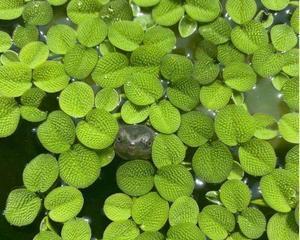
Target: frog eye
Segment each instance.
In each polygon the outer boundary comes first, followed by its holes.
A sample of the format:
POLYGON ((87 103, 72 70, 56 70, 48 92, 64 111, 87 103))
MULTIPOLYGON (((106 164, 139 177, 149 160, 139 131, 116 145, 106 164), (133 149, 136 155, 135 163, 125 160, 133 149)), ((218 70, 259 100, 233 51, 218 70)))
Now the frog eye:
POLYGON ((121 137, 119 135, 116 140, 116 142, 120 143, 121 141, 121 137))

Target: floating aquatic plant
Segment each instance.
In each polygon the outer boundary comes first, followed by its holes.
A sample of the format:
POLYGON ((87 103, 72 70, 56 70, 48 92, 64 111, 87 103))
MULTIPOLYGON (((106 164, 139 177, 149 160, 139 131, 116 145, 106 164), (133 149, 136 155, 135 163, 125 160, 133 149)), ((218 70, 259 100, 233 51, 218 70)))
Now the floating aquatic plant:
MULTIPOLYGON (((23 172, 23 187, 12 190, 7 197, 4 217, 13 226, 27 226, 45 214, 33 240, 88 240, 92 238, 107 240, 246 240, 254 239, 285 240, 298 240, 299 210, 299 51, 298 47, 299 21, 299 2, 286 0, 228 0, 224 1, 214 0, 38 0, 1 0, 0 5, 0 21, 11 23, 12 29, 0 28, 0 139, 12 135, 24 119, 36 126, 36 138, 45 150, 27 162, 23 172), (108 221, 101 236, 95 236, 95 228, 84 217, 81 211, 87 202, 85 189, 100 183, 107 174, 106 166, 111 164, 116 170, 113 174, 118 190, 110 193, 96 212, 108 221), (282 110, 278 115, 251 106, 249 97, 264 82, 279 96, 282 110), (46 105, 49 98, 56 100, 54 107, 46 105), (281 15, 288 18, 284 21, 280 20, 281 15)), ((257 96, 260 105, 265 105, 264 96, 257 96)))

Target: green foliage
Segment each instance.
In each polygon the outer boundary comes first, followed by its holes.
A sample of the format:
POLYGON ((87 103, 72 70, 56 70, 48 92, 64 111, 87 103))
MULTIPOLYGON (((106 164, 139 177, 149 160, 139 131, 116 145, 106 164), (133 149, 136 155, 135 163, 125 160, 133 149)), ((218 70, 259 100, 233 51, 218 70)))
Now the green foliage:
POLYGON ((263 234, 266 229, 266 219, 263 213, 259 210, 255 208, 247 208, 239 215, 237 221, 239 225, 240 229, 243 234, 249 238, 253 239, 257 239, 258 238, 263 234))
POLYGON ((226 238, 229 234, 229 233, 233 231, 235 227, 235 219, 233 214, 225 208, 221 206, 217 205, 209 205, 205 207, 204 207, 200 213, 198 217, 198 223, 201 229, 205 235, 214 240, 218 240, 219 239, 221 240, 226 238))
POLYGON ((48 154, 40 154, 31 160, 26 166, 23 172, 23 180, 25 187, 29 190, 33 192, 46 192, 53 184, 57 179, 59 174, 59 169, 57 161, 52 155, 48 154))
POLYGON ((233 158, 230 151, 226 145, 219 141, 213 141, 215 142, 205 144, 199 147, 195 153, 193 157, 192 164, 193 170, 198 177, 209 183, 219 183, 223 181, 228 177, 233 166, 233 158))
POLYGON ((7 52, 2 53, 2 55, 0 57, 0 64, 3 65, 7 65, 13 62, 17 62, 21 61, 19 59, 18 53, 15 53, 17 52, 10 50, 5 51, 7 52))
POLYGON ((65 70, 68 74, 70 76, 79 79, 83 79, 88 77, 93 70, 97 63, 98 59, 98 54, 96 50, 92 48, 86 48, 83 46, 78 44, 69 50, 68 50, 64 58, 64 64, 65 70))
POLYGON ((195 224, 189 223, 182 223, 184 224, 180 224, 173 226, 170 227, 167 233, 167 239, 170 240, 193 240, 195 239, 200 240, 204 240, 206 239, 204 234, 195 224))
POLYGON ((54 232, 46 230, 47 231, 42 231, 36 235, 35 236, 33 239, 34 240, 61 240, 63 239, 54 232))
POLYGON ((127 101, 122 105, 121 112, 121 116, 123 121, 128 124, 137 124, 142 122, 148 118, 149 114, 149 107, 147 106, 139 106, 135 105, 129 101, 127 101))
POLYGON ((216 81, 211 84, 207 86, 203 86, 200 91, 200 101, 203 106, 208 109, 217 110, 222 108, 226 106, 230 100, 230 99, 232 95, 232 89, 222 84, 221 81, 216 81))
POLYGON ((43 90, 46 92, 51 93, 58 92, 62 90, 67 87, 69 82, 70 78, 66 73, 64 69, 64 65, 62 63, 55 61, 47 61, 35 68, 33 72, 33 81, 34 85, 43 90))
POLYGON ((175 135, 174 134, 170 135, 158 134, 155 138, 153 143, 152 146, 152 159, 154 164, 157 168, 161 168, 161 167, 173 164, 178 164, 184 160, 186 152, 186 148, 179 138, 175 135))
POLYGON ((140 24, 136 22, 130 21, 121 21, 113 23, 109 28, 108 31, 108 38, 113 45, 118 48, 125 51, 130 51, 128 52, 135 50, 143 40, 144 34, 144 32, 140 24))
POLYGON ((164 240, 164 235, 162 233, 158 232, 145 232, 141 233, 137 238, 136 236, 135 240, 164 240))
POLYGON ((226 66, 227 65, 229 65, 235 62, 245 62, 245 55, 235 48, 230 44, 221 44, 223 45, 219 45, 217 51, 218 49, 218 56, 217 54, 218 61, 226 66))
POLYGON ((290 22, 291 26, 296 33, 299 34, 299 19, 300 21, 299 12, 299 7, 295 10, 294 11, 290 20, 290 22))
POLYGON ((154 178, 155 187, 161 196, 167 200, 173 202, 178 198, 182 196, 190 196, 194 189, 194 182, 192 174, 182 165, 167 165, 169 166, 164 166, 159 169, 156 174, 154 178))
POLYGON ((197 219, 199 212, 199 208, 197 203, 192 197, 182 196, 184 197, 180 197, 174 201, 170 208, 169 217, 169 222, 171 226, 175 226, 179 224, 190 223, 197 225, 197 219))
POLYGON ((26 120, 30 122, 39 122, 44 121, 47 117, 47 112, 42 111, 37 108, 38 107, 28 106, 21 106, 20 109, 21 117, 26 120))
POLYGON ((219 17, 213 22, 206 25, 204 25, 200 26, 199 31, 200 35, 206 40, 211 42, 216 45, 225 43, 230 40, 231 31, 231 27, 228 21, 224 18, 219 17))
POLYGON ((111 1, 102 1, 106 4, 101 8, 100 13, 101 18, 108 24, 122 20, 132 20, 133 18, 133 11, 128 1, 124 0, 113 0, 111 1))
POLYGON ((213 136, 214 132, 213 120, 209 117, 202 113, 197 111, 192 111, 181 115, 181 124, 178 130, 178 137, 187 145, 193 147, 197 147, 203 144, 204 144, 213 136))
POLYGON ((29 24, 34 25, 47 25, 52 20, 53 16, 53 10, 50 4, 46 1, 29 1, 31 2, 27 2, 24 8, 22 15, 23 19, 29 24))
POLYGON ((47 33, 47 44, 49 48, 50 51, 57 54, 65 54, 71 49, 75 46, 76 40, 76 31, 72 28, 66 25, 62 24, 51 26, 47 33))
POLYGON ((298 78, 291 78, 293 79, 288 79, 283 85, 281 91, 283 95, 283 99, 291 109, 299 110, 299 83, 298 78))
POLYGON ((234 146, 238 144, 238 143, 242 143, 246 142, 250 140, 254 134, 255 130, 255 122, 253 117, 241 106, 234 105, 230 104, 220 110, 215 119, 215 130, 217 135, 222 142, 230 146, 234 146))
POLYGON ((73 186, 77 188, 86 188, 95 182, 98 178, 100 174, 100 167, 101 167, 99 159, 95 152, 79 144, 74 144, 72 148, 67 151, 60 154, 58 163, 59 163, 60 174, 60 178, 69 185, 73 186))
POLYGON ((151 192, 134 200, 132 207, 132 217, 136 224, 138 224, 143 231, 157 231, 163 227, 166 222, 168 218, 169 210, 169 205, 167 201, 163 199, 155 192, 151 192))
POLYGON ((160 0, 133 0, 133 2, 137 5, 141 7, 149 7, 154 6, 160 2, 160 0))
POLYGON ((293 215, 292 212, 290 213, 285 213, 287 214, 279 213, 275 213, 270 219, 267 226, 267 234, 269 239, 272 240, 283 240, 281 239, 297 240, 299 236, 298 235, 298 227, 297 223, 296 223, 293 215))
POLYGON ((184 6, 186 13, 193 19, 200 22, 210 22, 214 20, 219 14, 221 10, 220 4, 218 0, 186 0, 186 4, 184 6))
POLYGON ((37 131, 37 135, 39 140, 43 146, 45 148, 49 151, 55 153, 61 153, 67 151, 75 141, 75 126, 71 118, 63 112, 58 110, 53 112, 49 114, 47 120, 40 125, 39 126, 37 131))
POLYGON ((277 169, 267 175, 262 177, 260 181, 260 186, 263 198, 268 205, 275 210, 279 212, 287 212, 291 211, 291 209, 296 207, 297 202, 296 197, 297 199, 297 191, 299 186, 298 181, 295 175, 286 170, 282 169, 277 169))
POLYGON ((71 0, 68 5, 67 8, 67 15, 75 24, 79 24, 88 19, 96 18, 99 17, 99 11, 101 6, 100 1, 96 0, 84 0, 86 1, 78 0, 71 0))
POLYGON ((56 6, 60 6, 66 3, 67 2, 69 1, 67 0, 47 0, 51 5, 56 6))
POLYGON ((162 133, 167 134, 171 134, 177 131, 180 125, 181 119, 179 110, 172 105, 168 100, 163 100, 156 104, 157 103, 152 104, 150 108, 149 115, 150 122, 153 128, 162 133))
POLYGON ((84 200, 82 195, 80 191, 73 187, 69 186, 62 186, 64 187, 59 187, 52 190, 46 197, 44 201, 44 205, 47 210, 49 210, 48 216, 54 221, 59 222, 65 222, 75 217, 81 210, 83 206, 84 200))
POLYGON ((61 233, 63 240, 73 240, 77 239, 84 240, 90 240, 91 238, 91 229, 88 222, 83 219, 77 218, 76 219, 72 219, 64 223, 61 233))
POLYGON ((14 98, 11 98, 0 96, 0 138, 6 137, 14 133, 17 128, 19 122, 20 116, 20 110, 18 107, 17 103, 14 98))
POLYGON ((159 4, 155 6, 152 10, 152 17, 155 22, 156 23, 163 26, 171 26, 177 23, 181 18, 184 14, 184 9, 180 4, 180 3, 175 0, 160 0, 159 4))
POLYGON ((110 223, 106 228, 103 234, 103 240, 132 240, 136 238, 140 233, 140 231, 137 225, 131 220, 124 220, 126 221, 122 221, 114 222, 110 223))
POLYGON ((299 145, 296 145, 288 151, 285 157, 285 164, 284 168, 288 171, 295 175, 298 179, 299 175, 299 171, 298 173, 299 167, 299 145))
POLYGON ((183 16, 179 22, 178 26, 178 30, 182 38, 186 38, 193 34, 196 31, 198 24, 195 20, 191 19, 190 17, 185 15, 186 16, 183 16))
POLYGON ((36 26, 28 25, 28 24, 24 26, 24 27, 20 25, 16 27, 13 33, 13 37, 12 35, 13 41, 14 43, 17 47, 22 48, 29 43, 34 41, 38 41, 39 35, 38 29, 36 26))
POLYGON ((247 185, 241 181, 239 180, 228 180, 221 186, 220 191, 220 198, 225 207, 231 212, 234 213, 245 210, 249 204, 251 199, 251 192, 247 185))
POLYGON ((31 224, 37 216, 40 210, 42 201, 35 193, 28 191, 30 190, 19 188, 21 189, 16 189, 10 192, 7 199, 6 206, 4 211, 4 215, 6 219, 11 225, 18 226, 23 226, 31 224))
POLYGON ((127 195, 122 193, 116 193, 112 195, 111 195, 105 200, 103 208, 105 214, 110 220, 115 221, 123 221, 129 219, 131 216, 133 202, 131 198, 127 195))
POLYGON ((257 9, 257 6, 255 0, 228 0, 226 3, 226 10, 231 18, 237 23, 239 24, 243 24, 251 20, 253 20, 252 19, 256 13, 257 9))
POLYGON ((125 163, 119 167, 116 174, 117 184, 120 189, 125 193, 132 196, 140 196, 150 192, 154 185, 154 178, 155 170, 153 166, 149 161, 141 160, 134 160, 125 163))
POLYGON ((101 167, 108 166, 106 165, 110 164, 115 157, 115 152, 113 147, 111 146, 112 147, 108 147, 108 148, 96 151, 97 154, 100 161, 100 163, 101 167))
POLYGON ((223 73, 223 77, 226 85, 235 90, 243 92, 251 90, 254 86, 256 82, 257 77, 251 66, 245 63, 233 63, 226 66, 225 67, 223 73))
POLYGON ((87 84, 83 82, 74 82, 70 84, 60 93, 59 99, 59 103, 60 107, 64 112, 73 117, 83 117, 87 115, 89 111, 93 108, 94 104, 94 93, 92 88, 87 84))
POLYGON ((0 94, 5 97, 18 97, 20 96, 29 89, 30 89, 32 85, 31 80, 32 75, 31 70, 26 64, 19 62, 14 62, 4 66, 0 66, 0 94))
POLYGON ((21 96, 20 101, 22 105, 29 106, 39 107, 43 100, 46 95, 46 93, 38 88, 32 88, 28 90, 21 96))
POLYGON ((254 134, 255 137, 259 139, 263 139, 266 140, 275 138, 277 136, 278 132, 277 130, 272 129, 272 126, 276 123, 276 119, 273 116, 261 113, 257 113, 252 116, 254 117, 256 124, 256 130, 254 134))
POLYGON ((3 31, 0 31, 0 53, 2 53, 6 51, 10 48, 12 44, 12 40, 9 34, 3 31))
POLYGON ((134 72, 126 79, 129 79, 125 82, 124 89, 125 93, 128 99, 133 103, 140 106, 148 105, 153 103, 157 100, 162 97, 163 93, 163 87, 161 83, 157 77, 152 74, 146 73, 136 72, 135 74, 134 72))
POLYGON ((47 59, 49 54, 49 50, 47 45, 46 45, 42 42, 38 41, 34 41, 29 43, 22 48, 19 55, 20 61, 26 64, 31 68, 33 69, 44 63, 47 59))
POLYGON ((118 106, 120 101, 120 97, 118 93, 115 89, 109 88, 103 88, 96 94, 95 99, 95 107, 101 109, 103 109, 110 112, 111 111, 112 111, 118 106))
POLYGON ((21 16, 24 8, 24 1, 22 0, 4 0, 0 2, 0 19, 3 20, 10 20, 15 19, 21 16))
POLYGON ((276 50, 281 51, 287 51, 295 47, 298 41, 296 34, 294 32, 293 28, 286 24, 280 24, 273 26, 270 32, 271 36, 271 40, 276 50))
POLYGON ((238 151, 239 156, 239 160, 244 171, 251 175, 256 176, 262 176, 271 173, 275 169, 277 158, 276 160, 276 155, 274 150, 271 144, 266 141, 257 139, 251 139, 251 140, 241 145, 238 151))
POLYGON ((269 0, 262 0, 262 4, 267 8, 271 10, 278 11, 282 10, 288 6, 289 2, 289 0, 275 0, 277 1, 269 0))
POLYGON ((288 113, 284 115, 283 115, 279 121, 278 124, 279 131, 283 138, 288 142, 295 143, 299 143, 299 114, 297 113, 288 113))

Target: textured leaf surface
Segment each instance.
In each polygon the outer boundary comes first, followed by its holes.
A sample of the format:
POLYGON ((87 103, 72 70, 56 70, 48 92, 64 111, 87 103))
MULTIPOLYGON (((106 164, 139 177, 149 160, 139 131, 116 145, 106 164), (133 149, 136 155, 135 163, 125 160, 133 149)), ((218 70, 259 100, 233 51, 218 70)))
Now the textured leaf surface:
POLYGON ((280 24, 273 26, 270 32, 271 36, 271 40, 276 50, 281 51, 287 51, 295 47, 298 41, 296 34, 294 32, 293 28, 286 24, 280 24))
POLYGON ((53 10, 50 4, 46 1, 33 1, 35 2, 30 1, 32 2, 27 2, 24 8, 22 15, 23 19, 28 23, 32 25, 46 25, 52 20, 53 16, 53 10))
POLYGON ((14 133, 17 128, 19 122, 20 116, 20 111, 18 107, 17 102, 13 99, 15 98, 9 98, 0 96, 0 138, 6 137, 14 133))
POLYGON ((89 223, 83 219, 77 218, 78 219, 73 219, 68 221, 65 223, 64 224, 62 228, 61 235, 64 240, 73 240, 77 239, 84 240, 90 240, 91 238, 91 229, 89 223))
POLYGON ((21 16, 24 8, 24 1, 22 0, 2 0, 0 4, 0 19, 6 20, 10 20, 15 19, 21 16))
POLYGON ((288 113, 284 115, 283 115, 279 121, 278 123, 279 131, 283 138, 288 142, 295 143, 299 143, 299 114, 297 113, 288 113))
POLYGON ((95 99, 95 107, 101 109, 103 109, 110 112, 111 111, 112 111, 118 106, 120 101, 120 97, 118 93, 115 89, 109 88, 103 88, 96 94, 95 99))
POLYGON ((226 66, 231 64, 234 62, 244 62, 245 60, 245 55, 235 48, 230 44, 223 44, 218 46, 218 53, 217 57, 218 61, 226 66))
POLYGON ((10 48, 12 44, 12 40, 9 34, 3 31, 0 31, 0 53, 2 53, 6 51, 10 48))
POLYGON ((221 9, 220 10, 220 5, 218 0, 187 0, 185 5, 184 7, 187 14, 193 19, 200 22, 210 22, 214 20, 219 14, 221 9))
POLYGON ((122 105, 121 112, 121 116, 124 122, 128 124, 135 124, 140 123, 147 119, 149 115, 149 107, 147 106, 139 106, 135 105, 129 101, 127 101, 122 105))
POLYGON ((34 41, 38 41, 39 35, 38 29, 36 26, 28 25, 22 26, 20 25, 15 28, 15 29, 12 36, 13 40, 17 47, 22 48, 29 43, 34 41))
POLYGON ((196 225, 189 223, 182 223, 184 224, 180 224, 170 227, 167 233, 167 239, 170 240, 193 240, 195 239, 200 240, 204 240, 206 239, 204 234, 196 225))
POLYGON ((99 1, 95 0, 84 0, 86 1, 78 0, 71 0, 68 5, 67 8, 67 14, 70 19, 76 24, 78 24, 88 19, 96 18, 99 17, 99 11, 101 7, 101 5, 99 1))
POLYGON ((108 225, 105 230, 103 236, 103 240, 114 240, 118 239, 127 240, 132 240, 136 238, 139 235, 140 231, 137 225, 131 220, 124 220, 126 221, 113 222, 108 225))
POLYGON ((262 4, 267 8, 271 10, 278 11, 282 10, 283 9, 288 6, 289 2, 289 0, 262 0, 262 4))
POLYGON ((229 15, 233 20, 234 21, 239 24, 243 24, 251 20, 254 16, 257 10, 257 6, 255 0, 228 0, 226 3, 226 9, 229 15))

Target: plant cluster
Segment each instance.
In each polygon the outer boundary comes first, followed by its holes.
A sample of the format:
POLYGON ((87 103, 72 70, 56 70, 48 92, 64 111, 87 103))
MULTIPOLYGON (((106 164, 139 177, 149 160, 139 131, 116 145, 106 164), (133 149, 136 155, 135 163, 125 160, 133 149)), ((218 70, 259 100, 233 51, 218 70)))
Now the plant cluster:
POLYGON ((109 196, 102 207, 105 214, 111 221, 103 233, 103 240, 203 240, 207 238, 214 240, 240 240, 259 239, 266 232, 269 240, 298 240, 299 118, 299 67, 298 58, 299 10, 297 1, 281 0, 226 0, 223 5, 218 0, 96 0, 0 0, 0 20, 19 20, 12 33, 0 31, 0 137, 6 137, 14 133, 21 118, 27 121, 38 123, 37 138, 48 152, 38 155, 28 163, 23 172, 24 187, 10 191, 4 214, 10 225, 21 226, 30 225, 43 210, 46 215, 34 240, 90 240, 93 234, 88 222, 78 216, 84 204, 84 197, 79 189, 90 187, 115 157, 114 144, 122 121, 126 124, 149 124, 157 133, 152 146, 151 160, 136 159, 125 162, 117 169, 116 178, 120 192, 109 196), (272 81, 289 110, 278 119, 264 113, 249 113, 243 94, 253 89, 258 81, 272 81), (195 179, 219 186, 219 190, 205 193, 210 205, 203 206, 194 199, 195 179), (272 140, 280 137, 291 146, 284 160, 279 161, 272 140), (177 50, 179 42, 197 36, 196 47, 192 53, 186 55, 177 50), (57 94, 59 109, 51 112, 41 107, 47 96, 57 94), (244 176, 251 176, 259 181, 260 196, 256 199, 244 176), (69 21, 58 23, 55 18, 57 9, 63 9, 69 21), (276 20, 277 14, 285 13, 290 21, 283 23, 276 20), (51 222, 61 223, 62 228, 60 234, 52 228, 51 222), (265 209, 272 209, 272 217, 264 215, 265 209), (64 181, 64 186, 58 186, 57 179, 64 181))

